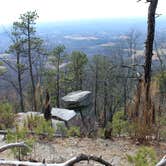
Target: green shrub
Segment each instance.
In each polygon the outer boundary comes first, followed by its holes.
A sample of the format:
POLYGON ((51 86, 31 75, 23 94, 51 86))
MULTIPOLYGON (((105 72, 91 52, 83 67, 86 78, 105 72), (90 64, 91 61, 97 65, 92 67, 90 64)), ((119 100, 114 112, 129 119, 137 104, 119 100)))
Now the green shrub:
POLYGON ((24 120, 24 126, 28 128, 28 130, 29 130, 33 131, 40 123, 38 122, 42 121, 40 119, 41 117, 31 114, 29 115, 28 115, 26 120, 24 120))
POLYGON ((47 121, 42 117, 40 117, 38 123, 37 127, 34 129, 35 133, 40 134, 38 135, 42 134, 46 134, 46 135, 49 140, 53 138, 55 131, 53 127, 52 129, 51 122, 52 121, 47 121))
POLYGON ((166 130, 164 129, 160 129, 159 136, 160 134, 160 139, 164 141, 166 141, 166 130))
POLYGON ((153 148, 149 147, 146 147, 144 146, 140 148, 139 149, 135 155, 134 156, 128 155, 127 154, 127 158, 129 162, 134 164, 134 166, 155 166, 156 162, 156 154, 153 148))
POLYGON ((29 130, 36 133, 36 134, 41 135, 49 137, 47 138, 49 139, 53 138, 53 136, 55 132, 54 128, 52 128, 51 121, 47 121, 44 119, 45 118, 40 116, 34 115, 31 114, 31 116, 30 114, 24 122, 24 127, 25 127, 29 130))
POLYGON ((106 127, 104 128, 98 128, 97 132, 97 136, 100 138, 105 139, 110 139, 112 136, 112 123, 111 122, 107 122, 106 127))
POLYGON ((75 136, 80 137, 81 133, 80 135, 80 127, 74 126, 72 126, 72 128, 71 126, 67 132, 67 136, 71 136, 74 137, 75 136))
POLYGON ((8 143, 20 142, 24 141, 28 146, 28 148, 17 148, 17 147, 12 149, 12 151, 14 155, 15 158, 19 159, 23 159, 24 155, 25 156, 32 151, 32 147, 35 141, 35 139, 31 137, 28 136, 27 128, 23 127, 24 128, 18 128, 20 127, 16 126, 16 131, 14 132, 9 130, 6 137, 8 143))
POLYGON ((97 136, 100 138, 105 139, 105 128, 99 128, 97 131, 97 136))
POLYGON ((120 136, 122 132, 126 132, 127 122, 128 121, 125 121, 123 117, 124 117, 124 112, 123 111, 119 111, 115 113, 113 117, 112 125, 113 129, 113 134, 116 135, 120 136))
POLYGON ((131 121, 126 121, 126 125, 125 128, 127 129, 124 129, 131 138, 135 138, 137 130, 138 130, 138 124, 131 121))
POLYGON ((4 129, 11 128, 14 126, 15 115, 12 108, 12 105, 6 102, 2 103, 0 103, 0 129, 4 129))

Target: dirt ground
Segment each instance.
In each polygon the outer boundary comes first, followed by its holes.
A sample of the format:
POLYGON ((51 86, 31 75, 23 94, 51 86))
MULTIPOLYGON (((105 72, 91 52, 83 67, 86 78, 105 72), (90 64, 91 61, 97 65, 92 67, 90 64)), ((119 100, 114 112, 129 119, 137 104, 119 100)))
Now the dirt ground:
MULTIPOLYGON (((55 162, 58 163, 63 162, 69 159, 82 153, 90 155, 102 156, 103 159, 111 163, 115 166, 130 166, 130 165, 127 161, 126 154, 134 155, 136 151, 140 146, 134 144, 132 140, 127 139, 123 138, 117 138, 113 140, 115 141, 109 140, 98 139, 82 138, 54 138, 56 139, 51 142, 39 142, 35 144, 32 153, 27 157, 38 161, 43 161, 41 160, 45 159, 47 163, 51 163, 55 162)), ((157 153, 157 155, 159 159, 165 154, 166 154, 166 143, 162 143, 159 145, 153 145, 157 153)), ((84 162, 77 164, 77 166, 97 166, 101 165, 90 160, 90 163, 84 162)), ((8 152, 4 152, 0 154, 0 158, 11 159, 14 157, 8 152)), ((0 141, 0 145, 5 144, 5 142, 0 141)))
MULTIPOLYGON (((51 163, 55 162, 58 163, 63 162, 69 159, 82 153, 90 155, 102 156, 103 159, 111 163, 115 166, 130 166, 130 165, 127 161, 126 154, 134 155, 134 154, 140 146, 134 144, 132 140, 121 138, 117 138, 113 140, 115 141, 109 140, 98 139, 82 138, 56 138, 51 142, 39 142, 35 144, 32 153, 27 157, 34 160, 41 161, 45 159, 47 163, 51 163)), ((163 155, 166 154, 166 143, 161 143, 158 145, 154 144, 152 145, 155 149, 159 160, 163 155)), ((13 159, 13 156, 8 152, 4 152, 0 154, 0 158, 9 159, 13 159)), ((100 164, 90 161, 89 165, 87 162, 82 162, 76 165, 96 166, 99 166, 100 164)), ((6 143, 1 141, 0 145, 4 144, 6 143)))

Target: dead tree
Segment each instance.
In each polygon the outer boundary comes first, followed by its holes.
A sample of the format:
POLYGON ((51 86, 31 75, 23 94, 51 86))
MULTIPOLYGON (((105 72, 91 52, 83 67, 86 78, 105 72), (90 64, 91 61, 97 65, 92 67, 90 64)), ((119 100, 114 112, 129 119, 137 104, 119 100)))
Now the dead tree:
POLYGON ((50 102, 50 98, 48 90, 46 90, 46 96, 44 108, 44 117, 46 120, 50 120, 51 118, 51 109, 50 102))
POLYGON ((12 143, 5 145, 1 146, 0 149, 0 153, 8 149, 16 147, 23 148, 29 148, 24 142, 20 142, 18 143, 12 143))
POLYGON ((151 97, 150 93, 151 77, 152 70, 151 69, 152 60, 153 52, 153 47, 155 32, 155 22, 156 10, 158 2, 158 0, 148 0, 146 1, 150 3, 148 11, 148 17, 147 38, 145 44, 145 56, 144 73, 144 79, 145 97, 145 116, 145 121, 147 125, 150 125, 151 123, 150 121, 151 117, 149 117, 149 113, 151 109, 152 105, 151 97))
POLYGON ((151 79, 152 70, 151 69, 153 52, 153 47, 155 32, 155 22, 156 10, 158 2, 158 0, 145 0, 149 3, 150 3, 148 11, 148 18, 147 25, 148 23, 147 32, 147 38, 145 44, 145 54, 144 73, 144 77, 140 78, 138 83, 136 92, 133 101, 133 105, 132 103, 130 104, 128 112, 130 112, 131 116, 129 115, 133 122, 137 124, 136 139, 141 143, 147 140, 147 136, 152 134, 152 126, 155 122, 155 101, 154 103, 153 98, 155 95, 153 91, 152 93, 153 88, 152 84, 151 79))
POLYGON ((148 0, 146 1, 150 3, 148 11, 148 23, 147 34, 147 38, 145 44, 145 57, 144 74, 144 78, 146 86, 146 101, 149 102, 149 94, 151 78, 151 68, 153 52, 153 47, 155 32, 155 20, 157 4, 158 4, 158 0, 148 0))
POLYGON ((0 164, 3 165, 13 165, 11 166, 15 165, 18 166, 16 165, 29 166, 74 166, 75 164, 80 162, 81 161, 87 161, 89 162, 91 160, 95 161, 103 165, 107 166, 111 166, 113 165, 104 160, 100 157, 98 157, 90 155, 81 154, 76 157, 74 157, 70 159, 63 163, 62 163, 46 164, 44 159, 43 162, 36 162, 22 161, 6 160, 4 160, 0 159, 0 164))

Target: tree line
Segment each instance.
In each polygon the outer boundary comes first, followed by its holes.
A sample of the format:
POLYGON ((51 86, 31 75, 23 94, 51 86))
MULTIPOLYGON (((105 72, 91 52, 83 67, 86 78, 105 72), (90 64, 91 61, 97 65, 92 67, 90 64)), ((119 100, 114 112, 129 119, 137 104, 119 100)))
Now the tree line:
MULTIPOLYGON (((143 78, 142 74, 145 70, 144 80, 147 85, 146 91, 147 95, 146 99, 148 104, 150 102, 148 98, 149 94, 151 78, 151 74, 162 73, 165 69, 160 54, 165 54, 160 52, 161 50, 159 41, 155 45, 157 54, 160 60, 161 68, 152 73, 151 71, 152 51, 151 47, 151 55, 146 51, 146 60, 145 64, 142 64, 142 59, 138 57, 136 53, 139 46, 139 33, 134 30, 129 31, 125 40, 120 40, 116 43, 116 47, 112 47, 111 54, 107 56, 99 54, 89 58, 84 52, 78 51, 74 51, 68 54, 64 45, 58 45, 50 49, 47 48, 44 41, 37 35, 36 26, 36 22, 38 18, 36 11, 30 11, 20 15, 19 21, 13 23, 9 36, 11 40, 11 44, 7 52, 13 56, 16 59, 13 61, 2 59, 1 60, 4 65, 8 67, 8 71, 1 74, 1 79, 7 81, 15 91, 16 96, 15 101, 11 101, 16 105, 16 112, 21 111, 21 112, 28 111, 42 111, 44 104, 44 98, 46 91, 50 93, 52 106, 62 107, 61 97, 72 91, 83 90, 88 90, 92 91, 93 97, 93 107, 94 117, 100 122, 103 127, 106 127, 107 122, 112 122, 113 116, 115 112, 122 109, 124 112, 124 119, 127 118, 128 104, 130 102, 135 102, 133 97, 138 89, 139 81, 143 78), (128 58, 123 57, 125 51, 127 51, 128 58), (14 72, 14 78, 12 75, 14 72), (149 59, 149 54, 150 56, 150 62, 149 59)), ((147 38, 146 47, 148 47, 148 43, 150 39, 147 38)), ((161 79, 160 84, 162 85, 165 79, 161 79)), ((161 86, 162 90, 166 87, 161 86)), ((8 99, 8 94, 6 94, 6 98, 8 99)), ((147 104, 147 110, 149 107, 147 104)))

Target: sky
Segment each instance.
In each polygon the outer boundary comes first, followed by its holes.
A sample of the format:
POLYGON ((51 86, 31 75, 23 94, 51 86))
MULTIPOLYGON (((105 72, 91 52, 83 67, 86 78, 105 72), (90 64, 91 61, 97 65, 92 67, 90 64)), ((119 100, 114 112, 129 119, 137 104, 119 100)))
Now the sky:
MULTIPOLYGON (((27 11, 32 10, 30 11, 36 10, 39 16, 39 22, 52 22, 68 20, 92 19, 101 18, 112 18, 135 17, 146 17, 147 15, 148 3, 145 3, 145 0, 142 0, 142 2, 137 3, 137 0, 0 0, 0 23, 1 25, 10 24, 17 20, 19 17, 19 15, 24 13, 27 11)), ((159 2, 157 12, 166 16, 166 0, 159 0, 159 2)))

